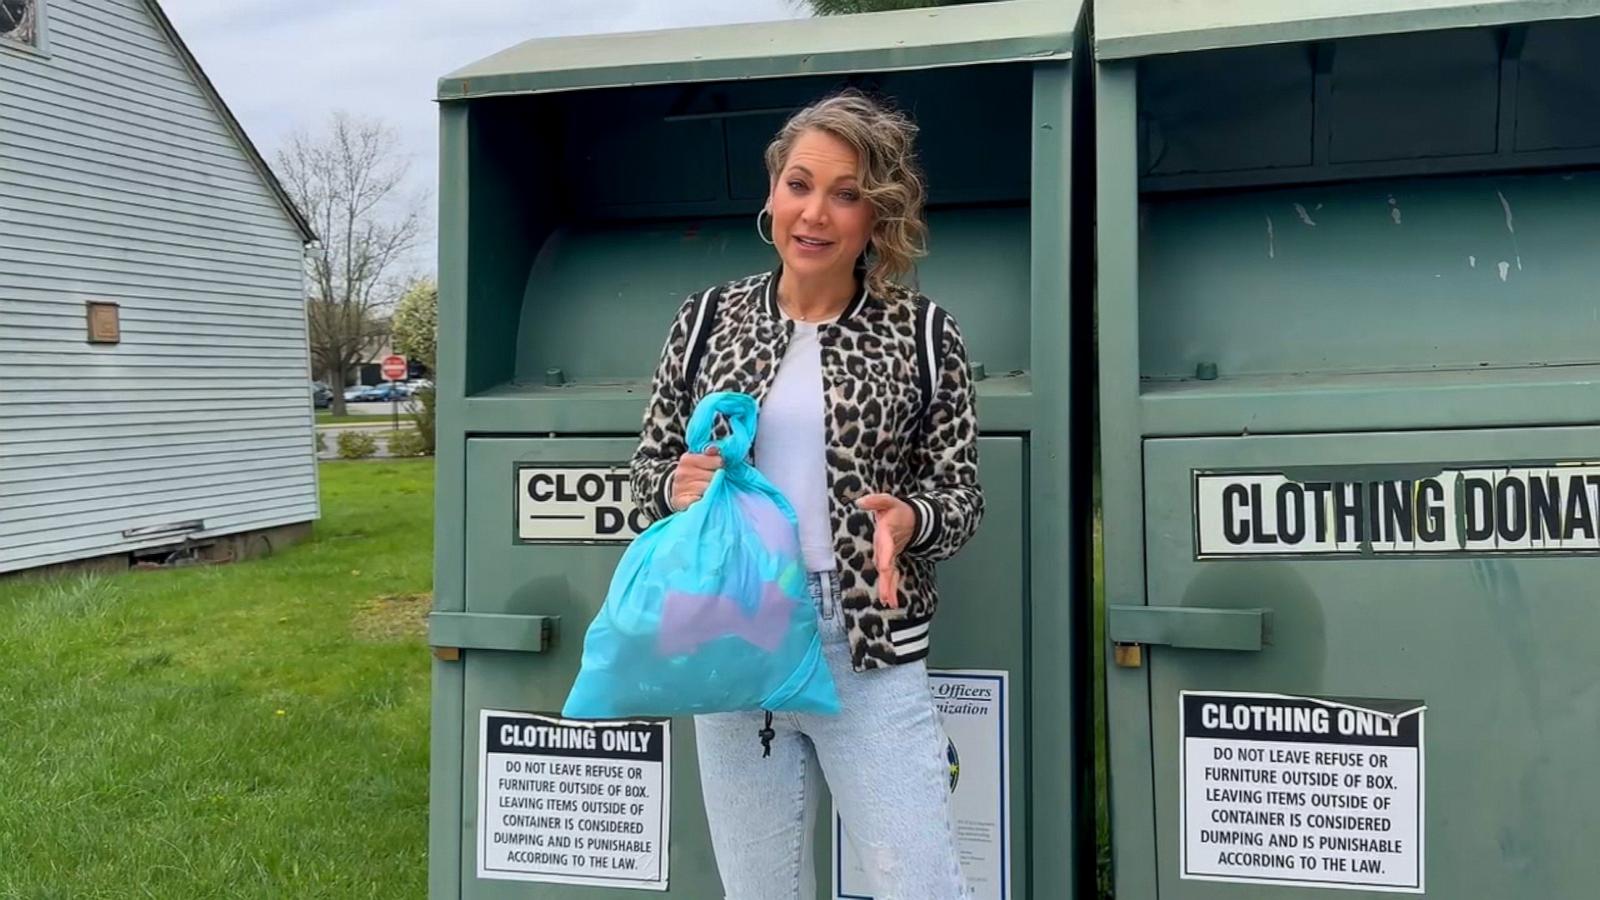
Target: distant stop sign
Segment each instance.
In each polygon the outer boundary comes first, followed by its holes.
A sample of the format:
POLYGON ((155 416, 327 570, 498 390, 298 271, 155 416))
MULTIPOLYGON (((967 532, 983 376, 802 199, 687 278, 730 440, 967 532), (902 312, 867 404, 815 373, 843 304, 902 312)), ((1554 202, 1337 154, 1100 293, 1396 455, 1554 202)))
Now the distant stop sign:
POLYGON ((405 381, 408 371, 407 361, 404 356, 396 355, 389 355, 384 358, 381 364, 381 373, 386 380, 393 381, 405 381))

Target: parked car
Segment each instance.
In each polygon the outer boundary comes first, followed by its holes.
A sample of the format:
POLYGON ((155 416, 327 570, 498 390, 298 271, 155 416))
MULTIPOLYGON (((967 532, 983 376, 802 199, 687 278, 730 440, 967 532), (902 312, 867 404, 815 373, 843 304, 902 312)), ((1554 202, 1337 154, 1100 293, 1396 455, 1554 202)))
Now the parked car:
POLYGON ((364 402, 388 402, 396 400, 407 400, 411 395, 411 389, 403 383, 391 382, 383 382, 368 389, 367 393, 360 399, 364 402))
POLYGON ((345 402, 361 402, 367 399, 366 395, 373 390, 373 386, 361 385, 356 385, 346 389, 344 396, 345 402))
POLYGON ((325 409, 330 407, 333 393, 329 386, 319 381, 312 381, 311 386, 311 398, 314 409, 325 409))

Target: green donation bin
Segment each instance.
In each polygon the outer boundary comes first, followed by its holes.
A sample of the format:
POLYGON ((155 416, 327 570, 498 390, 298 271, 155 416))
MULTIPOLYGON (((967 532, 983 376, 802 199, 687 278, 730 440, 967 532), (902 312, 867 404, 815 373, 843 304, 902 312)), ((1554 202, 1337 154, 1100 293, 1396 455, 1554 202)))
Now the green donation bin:
MULTIPOLYGON (((628 540, 641 529, 627 477, 653 369, 671 317, 687 294, 776 264, 753 227, 768 190, 761 152, 789 113, 848 85, 886 96, 916 117, 930 192, 931 255, 918 268, 919 286, 962 322, 975 368, 987 517, 965 553, 939 569, 943 599, 929 668, 960 766, 954 787, 963 862, 979 898, 1072 898, 1086 874, 1083 720, 1087 536, 1079 403, 1089 292, 1073 289, 1071 260, 1089 245, 1070 225, 1074 76, 1080 5, 1066 0, 1019 0, 980 6, 658 32, 527 41, 440 80, 441 144, 436 588, 429 640, 434 652, 429 894, 433 898, 622 898, 646 889, 692 900, 721 898, 696 772, 692 722, 651 720, 586 727, 557 717, 578 669, 583 639, 628 540)), ((824 804, 815 839, 819 889, 825 897, 867 898, 863 878, 824 804)))
POLYGON ((1099 383, 1102 429, 1110 767, 1117 897, 1175 900, 1424 894, 1455 900, 1593 897, 1600 888, 1600 776, 1594 763, 1600 742, 1600 559, 1600 303, 1600 3, 1570 2, 1102 0, 1095 11, 1099 383))

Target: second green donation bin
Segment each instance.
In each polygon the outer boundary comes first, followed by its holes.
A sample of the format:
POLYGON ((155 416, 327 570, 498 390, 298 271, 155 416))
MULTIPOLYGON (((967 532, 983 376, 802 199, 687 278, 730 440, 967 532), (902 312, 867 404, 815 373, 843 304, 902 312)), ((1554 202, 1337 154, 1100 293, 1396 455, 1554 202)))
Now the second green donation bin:
POLYGON ((1117 897, 1169 900, 1422 894, 1455 900, 1594 897, 1600 880, 1600 783, 1593 763, 1600 740, 1600 608, 1594 588, 1600 569, 1600 243, 1600 4, 1589 2, 1218 2, 1107 0, 1097 6, 1098 282, 1111 783, 1117 897))

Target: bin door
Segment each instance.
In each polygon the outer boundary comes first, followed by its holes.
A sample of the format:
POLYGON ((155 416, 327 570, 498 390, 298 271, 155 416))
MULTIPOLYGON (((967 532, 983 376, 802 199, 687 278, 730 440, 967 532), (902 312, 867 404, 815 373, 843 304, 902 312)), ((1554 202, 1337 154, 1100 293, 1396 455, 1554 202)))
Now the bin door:
POLYGON ((1308 887, 1343 888, 1341 900, 1409 892, 1449 897, 1590 897, 1600 876, 1600 776, 1594 763, 1600 742, 1600 607, 1594 519, 1600 481, 1600 428, 1533 429, 1149 440, 1145 444, 1148 605, 1121 624, 1144 629, 1149 682, 1156 830, 1162 899, 1306 897, 1308 887), (1365 485, 1360 511, 1341 484, 1365 485), (1261 646, 1250 650, 1251 623, 1260 621, 1261 646), (1317 516, 1328 518, 1319 544, 1317 516))
MULTIPOLYGON (((627 464, 638 442, 633 438, 477 438, 467 441, 466 605, 468 614, 559 617, 547 646, 540 652, 484 649, 464 651, 462 811, 462 897, 468 900, 572 896, 617 900, 652 895, 624 887, 626 873, 613 873, 617 887, 586 887, 479 877, 480 711, 559 713, 578 670, 585 631, 604 599, 614 569, 632 533, 627 524, 627 464)), ((668 786, 670 801, 667 897, 703 898, 721 896, 700 797, 691 722, 672 722, 668 786)), ((542 811, 487 809, 484 824, 492 833, 500 816, 542 811)))
MULTIPOLYGON (((558 712, 579 668, 584 631, 600 607, 629 533, 582 536, 617 524, 609 499, 569 503, 560 497, 594 495, 599 490, 593 477, 581 488, 574 478, 612 467, 623 474, 638 439, 622 438, 478 438, 468 441, 466 606, 468 614, 561 617, 547 648, 539 652, 481 649, 464 651, 465 676, 461 828, 463 897, 472 900, 539 897, 632 898, 651 895, 639 891, 477 878, 480 711, 558 712), (531 490, 554 501, 549 507, 518 501, 531 490), (554 474, 569 473, 558 489, 554 474)), ((1027 897, 1024 804, 1027 761, 1024 718, 1030 698, 1022 662, 1026 654, 1026 447, 1019 437, 980 437, 981 475, 988 509, 979 532, 959 557, 940 566, 941 603, 931 668, 1006 674, 1009 692, 994 708, 1005 712, 992 735, 995 747, 974 746, 961 761, 961 841, 982 897, 1027 897)), ((681 717, 671 723, 669 896, 705 900, 722 894, 709 838, 699 786, 691 719, 681 717)), ((859 883, 832 852, 835 839, 831 810, 824 796, 814 846, 820 895, 865 896, 849 887, 859 883)))

